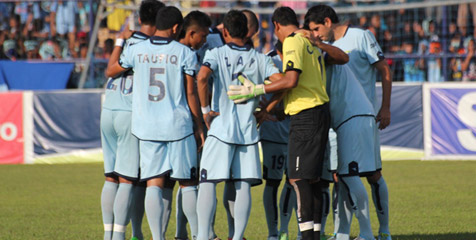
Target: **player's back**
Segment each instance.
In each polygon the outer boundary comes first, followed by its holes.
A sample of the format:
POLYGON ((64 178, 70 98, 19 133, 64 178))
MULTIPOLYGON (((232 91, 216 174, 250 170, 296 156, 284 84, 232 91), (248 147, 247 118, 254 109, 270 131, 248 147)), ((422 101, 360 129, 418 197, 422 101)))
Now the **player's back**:
POLYGON ((375 116, 373 106, 366 96, 365 92, 354 74, 347 65, 331 65, 326 67, 327 79, 327 92, 330 98, 329 105, 331 120, 331 127, 337 129, 342 123, 355 116, 375 116))
MULTIPOLYGON (((265 121, 261 124, 260 129, 260 134, 261 140, 264 140, 279 143, 288 143, 289 128, 290 120, 289 116, 286 116, 284 120, 276 122, 270 121, 265 121)), ((274 63, 278 69, 282 69, 282 61, 275 49, 267 54, 267 56, 271 57, 274 63)), ((274 94, 267 94, 262 97, 269 101, 274 94)))
MULTIPOLYGON (((131 68, 125 72, 114 78, 109 78, 106 86, 105 95, 105 99, 103 104, 103 108, 111 110, 131 111, 132 103, 133 81, 133 72, 131 68)), ((138 43, 149 39, 149 36, 141 32, 134 32, 130 38, 126 40, 124 46, 124 50, 138 43)))
POLYGON ((337 47, 338 47, 349 55, 349 61, 346 65, 350 67, 361 84, 369 100, 373 103, 375 103, 375 87, 377 75, 377 70, 371 65, 385 58, 384 57, 383 53, 373 34, 369 31, 356 28, 349 27, 347 31, 343 37, 332 44, 337 47))
POLYGON ((214 87, 215 89, 212 101, 217 101, 219 105, 220 115, 213 120, 210 130, 208 134, 216 137, 225 142, 236 144, 253 144, 259 141, 259 137, 256 128, 256 121, 253 114, 258 104, 259 99, 251 99, 242 104, 236 104, 228 98, 227 91, 230 85, 241 84, 237 78, 238 74, 242 74, 255 84, 262 84, 265 78, 279 72, 270 58, 256 51, 250 45, 240 46, 230 43, 224 46, 210 50, 205 54, 204 65, 209 67, 213 71, 214 87))
POLYGON ((153 36, 149 40, 138 44, 129 51, 124 52, 120 64, 124 67, 130 66, 134 68, 134 91, 132 107, 133 112, 132 119, 132 133, 142 140, 173 141, 181 139, 193 133, 192 124, 192 120, 186 96, 184 81, 184 74, 194 76, 197 69, 197 62, 195 53, 189 48, 172 39, 153 36))

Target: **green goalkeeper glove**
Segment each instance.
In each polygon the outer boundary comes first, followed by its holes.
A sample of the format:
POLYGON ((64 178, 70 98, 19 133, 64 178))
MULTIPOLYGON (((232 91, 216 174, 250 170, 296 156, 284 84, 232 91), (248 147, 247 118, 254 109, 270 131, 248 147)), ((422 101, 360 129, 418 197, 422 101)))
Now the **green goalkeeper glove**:
POLYGON ((240 74, 237 78, 244 85, 230 85, 227 93, 230 99, 234 101, 234 103, 241 103, 247 100, 255 97, 261 95, 265 94, 264 84, 260 84, 256 85, 248 79, 244 77, 244 76, 240 74))

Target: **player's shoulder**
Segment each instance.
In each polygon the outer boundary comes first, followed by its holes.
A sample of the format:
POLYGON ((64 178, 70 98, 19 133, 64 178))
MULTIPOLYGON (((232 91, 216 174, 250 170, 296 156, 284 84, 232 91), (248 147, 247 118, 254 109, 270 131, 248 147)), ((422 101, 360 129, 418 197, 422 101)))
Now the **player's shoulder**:
POLYGON ((305 37, 300 34, 292 33, 292 34, 285 38, 283 42, 283 50, 288 47, 293 47, 293 48, 297 47, 301 45, 305 45, 307 40, 305 37))

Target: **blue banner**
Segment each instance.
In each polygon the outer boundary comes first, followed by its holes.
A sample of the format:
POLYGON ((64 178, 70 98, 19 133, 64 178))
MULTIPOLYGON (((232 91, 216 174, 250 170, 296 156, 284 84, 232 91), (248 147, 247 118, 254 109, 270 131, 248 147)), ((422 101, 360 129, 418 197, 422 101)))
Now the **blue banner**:
POLYGON ((34 153, 38 155, 56 153, 65 153, 73 150, 97 148, 101 148, 100 127, 101 97, 101 92, 75 92, 66 91, 62 92, 44 92, 34 93, 34 121, 34 131, 33 135, 34 147, 34 153))
POLYGON ((431 151, 433 155, 476 155, 476 87, 468 87, 463 84, 458 88, 448 88, 444 87, 438 88, 430 88, 431 126, 431 151))
MULTIPOLYGON (((392 87, 391 102, 391 124, 385 129, 380 132, 380 137, 381 145, 396 147, 402 147, 406 148, 419 149, 423 150, 423 118, 422 87, 419 83, 418 85, 395 85, 392 87)), ((382 92, 381 87, 377 87, 377 101, 381 103, 382 92)))
POLYGON ((74 67, 74 63, 35 63, 20 61, 0 61, 0 89, 4 81, 10 90, 50 90, 65 89, 72 71, 74 67))

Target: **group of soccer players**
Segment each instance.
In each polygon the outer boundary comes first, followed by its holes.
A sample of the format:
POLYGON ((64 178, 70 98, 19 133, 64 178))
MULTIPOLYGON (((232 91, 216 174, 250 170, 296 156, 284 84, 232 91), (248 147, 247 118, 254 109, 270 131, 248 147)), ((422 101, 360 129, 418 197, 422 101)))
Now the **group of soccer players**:
POLYGON ((117 39, 106 73, 109 78, 101 118, 101 127, 106 178, 101 197, 105 239, 125 239, 126 225, 131 221, 133 239, 142 239, 141 222, 145 211, 153 240, 165 239, 174 182, 178 181, 180 186, 177 196, 177 224, 176 239, 189 239, 185 226, 189 222, 192 239, 204 240, 217 239, 213 226, 216 207, 216 184, 226 180, 224 201, 229 223, 228 239, 242 240, 251 210, 251 187, 260 183, 263 176, 266 181, 263 197, 269 234, 268 239, 288 239, 287 226, 292 208, 296 208, 301 239, 322 239, 329 199, 328 182, 333 181, 338 188, 334 239, 349 239, 352 213, 359 219, 360 233, 358 239, 373 239, 368 210, 368 196, 359 177, 366 176, 371 185, 380 223, 378 239, 391 239, 388 227, 388 190, 380 172, 381 168, 377 126, 383 130, 390 122, 390 104, 391 76, 380 49, 371 33, 341 25, 333 9, 324 5, 315 6, 306 13, 304 30, 300 30, 296 15, 292 9, 283 6, 275 10, 272 19, 278 41, 275 51, 267 56, 254 50, 250 39, 258 30, 258 22, 253 12, 232 10, 225 15, 222 29, 210 30, 211 19, 203 12, 193 11, 183 18, 179 10, 155 0, 143 0, 139 10, 140 30, 132 33, 125 31, 117 39), (375 84, 377 71, 382 76, 383 86, 382 106, 376 115, 375 84), (288 179, 281 198, 281 228, 278 232, 277 191, 284 171, 288 179), (325 153, 336 149, 327 147, 330 126, 337 133, 337 157, 325 158, 325 153), (260 140, 263 151, 263 175, 261 169, 258 146, 260 140))

